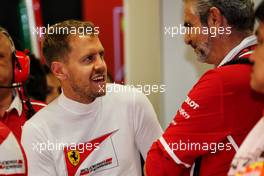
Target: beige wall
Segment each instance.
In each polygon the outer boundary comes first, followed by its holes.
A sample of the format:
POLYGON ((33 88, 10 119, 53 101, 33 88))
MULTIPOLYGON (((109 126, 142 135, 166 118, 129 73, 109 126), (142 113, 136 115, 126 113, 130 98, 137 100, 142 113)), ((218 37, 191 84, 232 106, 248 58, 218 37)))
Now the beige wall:
MULTIPOLYGON (((183 4, 181 0, 124 0, 126 24, 125 31, 125 51, 126 79, 128 84, 166 84, 166 89, 165 93, 155 94, 151 94, 149 97, 158 115, 160 121, 164 129, 169 124, 184 100, 188 92, 203 73, 213 67, 206 64, 199 63, 192 49, 184 44, 183 36, 179 35, 173 38, 165 35, 164 27, 184 25, 183 24, 182 8, 183 4)), ((262 0, 253 0, 257 5, 262 0)))
MULTIPOLYGON (((125 12, 125 58, 126 83, 135 85, 139 84, 143 85, 145 84, 152 85, 157 84, 161 84, 161 69, 160 62, 161 64, 160 55, 161 46, 160 33, 160 0, 124 0, 125 12)), ((158 93, 155 93, 148 96, 155 109, 155 110, 159 118, 161 113, 161 97, 162 95, 158 93)))

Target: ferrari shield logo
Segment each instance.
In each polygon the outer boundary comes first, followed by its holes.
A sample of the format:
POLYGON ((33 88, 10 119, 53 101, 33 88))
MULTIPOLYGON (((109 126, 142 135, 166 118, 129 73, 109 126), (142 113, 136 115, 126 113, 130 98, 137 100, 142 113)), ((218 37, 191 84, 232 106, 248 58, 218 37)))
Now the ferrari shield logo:
POLYGON ((72 150, 68 152, 67 155, 68 158, 71 164, 74 166, 78 165, 78 164, 80 161, 80 155, 78 151, 76 150, 72 150))

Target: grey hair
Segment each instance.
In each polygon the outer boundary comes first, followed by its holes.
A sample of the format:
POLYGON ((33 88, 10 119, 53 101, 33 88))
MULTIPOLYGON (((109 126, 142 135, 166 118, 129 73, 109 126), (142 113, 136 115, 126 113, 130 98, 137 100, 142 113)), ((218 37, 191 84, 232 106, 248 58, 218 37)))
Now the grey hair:
POLYGON ((7 37, 10 42, 11 46, 11 51, 14 52, 15 50, 15 46, 13 41, 10 35, 6 29, 2 27, 0 27, 0 33, 2 33, 7 37))
POLYGON ((251 0, 195 0, 196 2, 196 10, 200 17, 200 19, 203 24, 207 24, 207 20, 209 13, 209 11, 211 7, 215 7, 219 9, 224 17, 227 19, 229 25, 239 31, 249 31, 247 30, 253 31, 254 27, 255 18, 254 17, 254 2, 251 0))

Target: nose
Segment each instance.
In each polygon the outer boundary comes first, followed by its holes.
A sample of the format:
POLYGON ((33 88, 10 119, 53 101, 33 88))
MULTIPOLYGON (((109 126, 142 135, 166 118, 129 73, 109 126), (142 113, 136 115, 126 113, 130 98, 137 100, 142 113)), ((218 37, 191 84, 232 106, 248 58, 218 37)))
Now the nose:
POLYGON ((106 67, 105 61, 104 60, 100 55, 99 53, 96 58, 96 63, 95 61, 94 68, 95 70, 99 70, 104 71, 106 67))

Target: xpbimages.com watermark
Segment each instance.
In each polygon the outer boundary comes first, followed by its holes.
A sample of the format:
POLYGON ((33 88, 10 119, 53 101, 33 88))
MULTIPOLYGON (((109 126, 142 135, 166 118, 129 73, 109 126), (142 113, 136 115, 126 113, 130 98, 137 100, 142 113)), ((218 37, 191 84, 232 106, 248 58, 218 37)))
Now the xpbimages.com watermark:
MULTIPOLYGON (((136 90, 140 92, 146 94, 144 95, 149 95, 155 93, 164 93, 166 90, 166 85, 162 84, 161 85, 153 84, 154 85, 147 84, 143 85, 139 84, 135 85, 129 85, 129 84, 121 86, 115 86, 116 83, 112 83, 113 86, 108 86, 106 90, 106 93, 111 93, 109 92, 115 93, 126 92, 130 92, 134 90, 136 90)), ((99 92, 105 92, 105 87, 103 86, 99 86, 99 92)))
POLYGON ((233 28, 229 27, 209 27, 204 26, 202 27, 185 27, 185 26, 181 24, 178 26, 165 26, 164 28, 164 32, 165 36, 168 36, 173 38, 177 36, 178 35, 194 34, 198 34, 209 35, 214 38, 215 37, 218 35, 229 35, 232 33, 231 29, 233 28))
POLYGON ((71 150, 76 151, 76 150, 80 153, 84 153, 84 151, 98 150, 99 148, 100 143, 77 143, 79 144, 74 143, 56 142, 52 142, 48 140, 45 142, 32 143, 32 147, 33 151, 41 153, 45 151, 62 151, 66 148, 67 150, 71 150))
POLYGON ((179 142, 169 143, 168 144, 172 151, 200 151, 209 152, 213 154, 214 154, 219 151, 228 151, 232 150, 233 147, 231 143, 227 142, 229 143, 218 142, 220 143, 212 143, 214 142, 209 143, 205 142, 201 143, 195 142, 190 142, 189 140, 186 142, 179 140, 179 142))
POLYGON ((72 26, 70 27, 54 26, 50 26, 48 23, 47 27, 43 26, 41 27, 37 27, 33 28, 33 34, 36 35, 40 36, 40 37, 46 34, 52 34, 65 35, 70 34, 75 35, 79 35, 79 37, 82 37, 86 35, 92 34, 99 35, 99 27, 76 27, 72 26))

